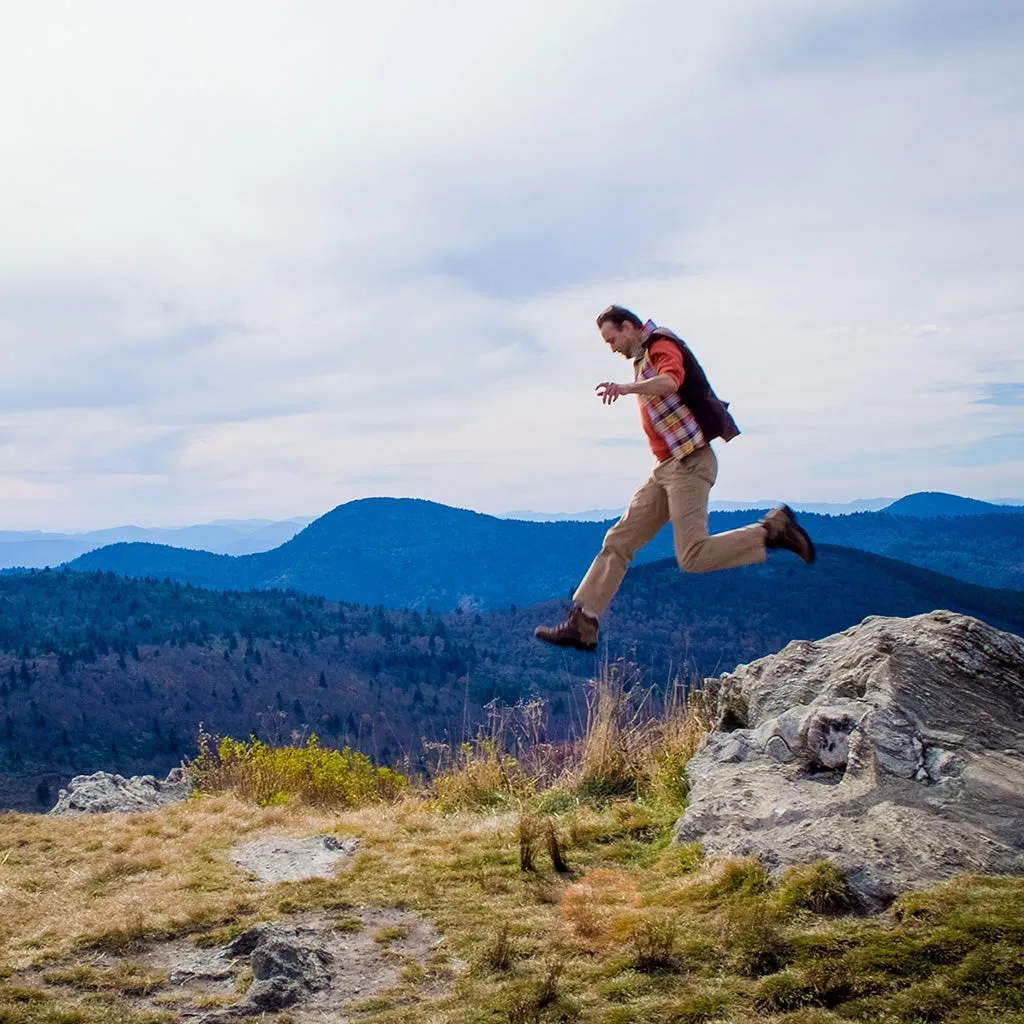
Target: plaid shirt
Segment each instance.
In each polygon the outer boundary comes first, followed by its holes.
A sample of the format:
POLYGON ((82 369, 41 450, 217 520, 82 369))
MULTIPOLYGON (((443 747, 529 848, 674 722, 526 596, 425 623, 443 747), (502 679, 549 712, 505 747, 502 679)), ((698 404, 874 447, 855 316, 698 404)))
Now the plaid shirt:
MULTIPOLYGON (((677 391, 664 396, 651 396, 637 395, 638 399, 645 409, 656 432, 665 442, 674 458, 683 458, 699 448, 705 447, 707 443, 694 415, 681 399, 677 391)), ((649 319, 642 329, 641 337, 645 345, 641 356, 634 361, 634 381, 650 379, 659 375, 646 343, 657 326, 649 319)))

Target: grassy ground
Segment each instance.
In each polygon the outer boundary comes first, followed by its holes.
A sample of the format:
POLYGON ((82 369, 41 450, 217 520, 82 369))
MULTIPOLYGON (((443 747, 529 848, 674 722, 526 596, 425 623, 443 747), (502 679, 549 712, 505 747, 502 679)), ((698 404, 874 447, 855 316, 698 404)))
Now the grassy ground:
POLYGON ((576 1021, 611 1024, 784 1021, 788 1024, 853 1020, 910 1024, 929 1021, 999 1024, 1024 1021, 1024 880, 974 877, 901 899, 888 913, 871 919, 844 914, 843 877, 824 863, 791 871, 776 885, 754 861, 703 863, 698 848, 668 844, 672 814, 627 799, 593 806, 548 794, 502 808, 446 813, 422 798, 333 813, 285 805, 259 809, 228 795, 205 796, 144 815, 65 818, 6 815, 0 835, 0 1019, 3 1024, 177 1020, 173 1011, 139 1010, 136 998, 162 981, 131 965, 131 951, 154 937, 190 935, 198 945, 226 940, 248 922, 313 908, 345 909, 370 905, 397 906, 421 912, 447 939, 434 960, 408 969, 401 985, 359 1007, 359 1019, 374 1022, 576 1021), (363 839, 353 869, 333 880, 254 887, 230 861, 234 844, 265 832, 300 835, 324 832, 363 839), (467 962, 469 969, 455 975, 444 965, 448 954, 467 962), (562 801, 559 814, 543 813, 543 807, 562 801), (556 872, 551 853, 565 861, 556 872))
MULTIPOLYGON (((368 907, 393 907, 420 913, 446 938, 426 960, 404 962, 400 984, 344 1011, 366 1024, 507 1022, 511 1024, 698 1024, 872 1022, 876 1024, 1021 1024, 1024 1014, 1024 878, 963 877, 931 891, 905 895, 884 915, 856 916, 842 873, 826 862, 792 868, 775 881, 755 860, 704 862, 698 845, 671 845, 670 831, 686 800, 685 764, 709 723, 700 698, 665 702, 653 712, 626 675, 610 665, 594 685, 586 734, 570 758, 536 741, 536 708, 525 706, 518 724, 503 719, 487 739, 445 754, 430 785, 418 788, 312 745, 282 752, 229 743, 194 767, 206 789, 224 789, 146 814, 60 818, 11 814, 0 818, 0 1024, 177 1021, 179 1013, 159 1003, 164 976, 133 959, 152 941, 185 937, 199 947, 221 946, 254 922, 318 909, 333 913, 335 930, 361 927, 368 907), (307 836, 318 832, 362 840, 351 869, 333 879, 254 886, 230 860, 233 846, 263 834, 307 836)), ((376 937, 384 957, 399 937, 383 928, 376 937)))

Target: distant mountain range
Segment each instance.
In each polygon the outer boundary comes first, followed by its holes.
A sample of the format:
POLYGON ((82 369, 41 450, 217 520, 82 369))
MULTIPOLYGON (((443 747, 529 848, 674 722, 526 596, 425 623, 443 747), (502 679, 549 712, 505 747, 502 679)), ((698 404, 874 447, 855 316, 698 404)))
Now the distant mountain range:
POLYGON ((222 554, 239 555, 265 551, 284 543, 312 521, 314 517, 297 517, 280 521, 264 519, 236 520, 218 520, 211 523, 167 529, 125 526, 79 533, 60 533, 37 531, 0 531, 0 568, 57 566, 89 551, 111 544, 123 542, 146 542, 186 549, 198 549, 222 554))
MULTIPOLYGON (((882 510, 893 503, 893 498, 883 498, 859 499, 845 503, 788 501, 793 510, 832 515, 842 515, 860 512, 882 510)), ((528 510, 513 511, 501 514, 498 518, 538 521, 604 521, 620 516, 626 508, 622 507, 617 509, 592 509, 579 512, 547 513, 528 510)), ((714 511, 730 511, 769 508, 784 503, 775 499, 760 499, 753 501, 711 501, 708 507, 714 511)))
MULTIPOLYGON (((165 578, 218 589, 291 588, 331 599, 424 610, 487 609, 529 604, 567 594, 575 587, 599 547, 608 523, 567 521, 541 523, 498 518, 417 499, 372 498, 345 503, 316 520, 289 541, 270 551, 235 557, 150 544, 124 543, 101 548, 73 560, 70 567, 82 571, 101 569, 137 577, 165 578)), ((840 516, 801 514, 801 520, 817 542, 838 544, 894 558, 980 584, 1024 590, 1024 516, 1000 514, 925 519, 875 512, 840 516)), ((761 510, 710 513, 710 531, 719 532, 757 521, 761 510)), ((637 557, 638 564, 673 555, 671 532, 666 527, 637 557)))
POLYGON ((631 569, 604 623, 597 656, 547 647, 531 637, 536 623, 557 621, 566 604, 558 601, 488 613, 420 614, 370 605, 333 604, 316 597, 278 591, 226 592, 100 573, 46 572, 0 576, 0 806, 32 807, 41 781, 53 795, 71 774, 96 770, 164 772, 192 749, 199 721, 215 733, 277 741, 314 730, 328 745, 351 744, 386 761, 402 754, 417 757, 422 739, 458 742, 473 733, 492 698, 513 706, 520 698, 542 697, 549 703, 548 738, 560 739, 579 726, 585 714, 582 687, 602 658, 624 656, 637 666, 643 685, 716 674, 779 649, 792 639, 815 639, 849 627, 870 614, 911 615, 941 607, 970 614, 1005 629, 1024 633, 1024 592, 983 588, 869 553, 824 545, 811 567, 775 552, 765 564, 700 576, 683 576, 670 560, 631 569))
MULTIPOLYGON (((876 511, 885 511, 891 514, 925 518, 986 514, 1024 514, 1024 501, 1007 500, 1000 502, 989 502, 941 492, 918 492, 896 500, 886 497, 859 499, 847 503, 787 501, 793 510, 834 516, 876 511)), ((503 513, 499 518, 539 521, 602 521, 620 516, 625 508, 613 509, 593 509, 580 512, 547 513, 524 510, 503 513)), ((781 499, 760 499, 753 501, 711 501, 708 507, 714 511, 732 511, 770 508, 783 503, 781 499)))
MULTIPOLYGON (((284 543, 313 521, 313 517, 296 517, 278 521, 265 519, 219 520, 204 524, 168 529, 125 526, 81 533, 30 531, 0 531, 0 570, 62 565, 88 552, 117 543, 146 543, 227 555, 245 555, 268 551, 284 543)), ((894 501, 889 498, 860 499, 845 503, 790 501, 791 506, 798 511, 831 516, 840 516, 883 510, 891 514, 919 518, 939 518, 972 515, 1024 513, 1024 502, 993 503, 939 492, 919 492, 894 501)), ((607 522, 618 517, 624 508, 551 513, 520 510, 503 513, 495 518, 541 522, 607 522)), ((751 502, 711 501, 711 511, 739 511, 767 509, 781 502, 765 499, 751 502)))

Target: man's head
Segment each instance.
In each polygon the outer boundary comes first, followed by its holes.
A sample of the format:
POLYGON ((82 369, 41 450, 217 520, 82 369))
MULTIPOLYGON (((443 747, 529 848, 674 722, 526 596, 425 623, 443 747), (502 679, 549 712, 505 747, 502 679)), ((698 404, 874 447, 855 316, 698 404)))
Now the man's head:
POLYGON ((631 311, 621 306, 610 305, 598 315, 596 322, 604 340, 614 352, 632 359, 638 356, 643 322, 631 311))

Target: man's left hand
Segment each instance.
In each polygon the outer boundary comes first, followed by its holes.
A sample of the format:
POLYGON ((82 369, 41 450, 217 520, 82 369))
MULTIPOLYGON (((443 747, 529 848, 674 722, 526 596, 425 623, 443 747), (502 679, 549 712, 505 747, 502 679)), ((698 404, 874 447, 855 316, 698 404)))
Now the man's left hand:
POLYGON ((631 387, 627 384, 620 384, 612 382, 602 382, 597 385, 595 389, 603 404, 608 405, 614 403, 618 398, 631 392, 631 387))

